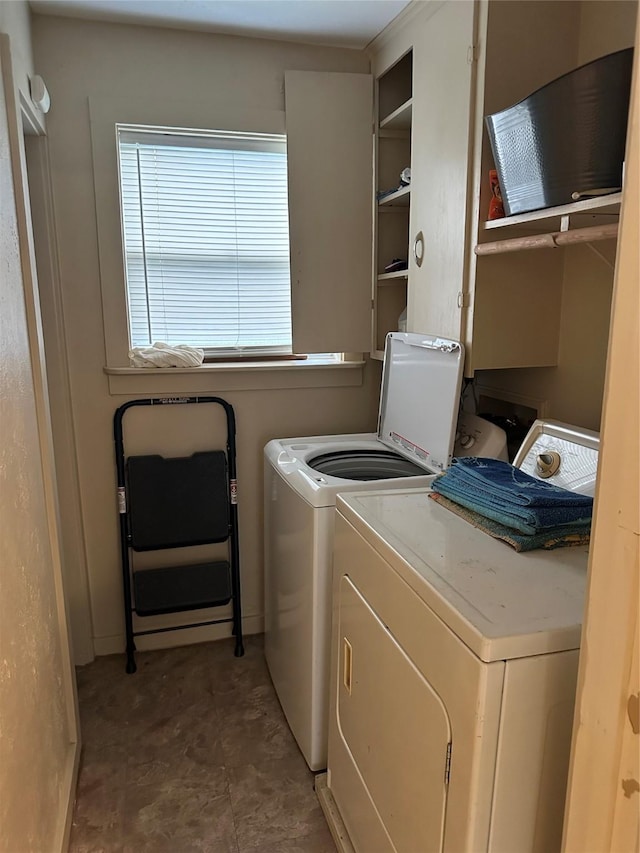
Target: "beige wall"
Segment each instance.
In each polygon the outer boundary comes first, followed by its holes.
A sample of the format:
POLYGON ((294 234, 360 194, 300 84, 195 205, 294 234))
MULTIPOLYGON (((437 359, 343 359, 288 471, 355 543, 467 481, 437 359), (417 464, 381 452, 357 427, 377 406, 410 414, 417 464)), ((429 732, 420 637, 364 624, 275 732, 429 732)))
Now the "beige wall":
POLYGON ((544 404, 544 416, 599 431, 606 360, 613 277, 612 263, 615 257, 615 242, 605 241, 594 245, 603 258, 585 246, 564 248, 564 266, 558 367, 509 370, 477 371, 476 378, 481 385, 490 387, 497 397, 501 390, 521 395, 532 405, 536 402, 544 404))
POLYGON ((0 299, 0 596, 0 850, 18 853, 56 851, 65 848, 74 781, 75 755, 74 697, 70 695, 68 650, 54 544, 51 538, 51 505, 45 481, 47 462, 42 455, 43 388, 39 383, 39 365, 32 358, 37 335, 29 305, 33 306, 23 266, 24 234, 16 206, 16 143, 20 136, 14 133, 10 150, 9 121, 17 128, 16 99, 31 70, 27 4, 0 3, 0 33, 8 33, 11 39, 2 43, 2 77, 0 88, 0 267, 2 271, 0 299), (9 55, 15 56, 15 89, 9 55))
POLYGON ((35 73, 31 37, 31 22, 28 4, 23 0, 0 0, 0 32, 8 34, 11 38, 13 67, 13 73, 16 87, 23 96, 29 94, 29 77, 35 73))
MULTIPOLYGON (((47 117, 66 350, 68 359, 86 559, 96 653, 105 653, 123 648, 123 620, 111 418, 116 407, 131 397, 185 391, 181 378, 156 389, 134 377, 117 377, 121 394, 110 395, 108 378, 102 373, 105 360, 88 105, 86 100, 126 96, 154 103, 188 98, 201 104, 203 127, 215 120, 214 103, 224 101, 242 110, 283 110, 283 76, 285 69, 368 72, 368 61, 362 52, 131 26, 98 24, 43 16, 34 18, 34 48, 39 70, 51 92, 52 108, 47 117)), ((371 430, 375 426, 380 366, 373 364, 366 368, 363 384, 358 370, 340 375, 354 384, 334 388, 339 371, 317 373, 314 379, 271 372, 234 378, 209 373, 190 390, 222 395, 235 406, 238 425, 239 520, 243 604, 247 630, 260 630, 262 613, 262 447, 271 437, 371 430)), ((130 452, 152 451, 181 454, 211 445, 211 434, 221 435, 217 413, 178 407, 171 410, 130 412, 125 420, 130 452)), ((186 642, 191 631, 156 636, 157 643, 186 642)), ((71 613, 75 623, 83 622, 83 613, 71 613)), ((332 251, 327 247, 328 270, 332 251)))
MULTIPOLYGON (((595 252, 586 245, 563 249, 564 261, 559 360, 557 368, 551 368, 493 371, 478 371, 477 378, 481 384, 548 402, 547 416, 595 430, 600 428, 613 282, 614 240, 594 244, 595 252)), ((582 64, 607 53, 633 45, 638 4, 633 0, 586 0, 581 6, 577 64, 582 64)))
POLYGON ((638 7, 636 0, 588 0, 582 2, 578 64, 586 63, 607 53, 633 46, 634 42, 638 7))

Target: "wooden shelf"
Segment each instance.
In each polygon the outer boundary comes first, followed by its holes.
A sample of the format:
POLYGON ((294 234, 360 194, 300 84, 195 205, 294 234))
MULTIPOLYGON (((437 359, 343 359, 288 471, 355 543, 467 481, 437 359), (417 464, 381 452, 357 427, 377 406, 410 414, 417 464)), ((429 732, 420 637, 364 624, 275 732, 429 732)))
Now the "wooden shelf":
POLYGON ((405 269, 377 275, 377 281, 381 284, 393 284, 395 281, 409 278, 408 277, 408 269, 405 269))
POLYGON ((562 228, 562 219, 568 217, 574 221, 579 217, 607 216, 611 222, 613 217, 618 216, 623 193, 619 192, 596 198, 587 199, 569 204, 506 217, 485 222, 483 227, 484 231, 516 226, 538 229, 545 231, 568 230, 562 228))
POLYGON ((379 200, 378 203, 379 207, 408 207, 410 200, 411 185, 401 188, 379 200))
POLYGON ((483 232, 513 227, 514 231, 533 230, 536 234, 499 239, 493 242, 482 242, 475 246, 474 251, 477 256, 498 254, 535 249, 556 248, 579 243, 587 243, 616 238, 618 231, 618 221, 622 193, 615 193, 605 196, 581 201, 566 205, 503 218, 484 223, 483 232))
POLYGON ((411 128, 412 114, 412 98, 409 98, 407 101, 381 120, 379 125, 381 130, 408 130, 411 128))

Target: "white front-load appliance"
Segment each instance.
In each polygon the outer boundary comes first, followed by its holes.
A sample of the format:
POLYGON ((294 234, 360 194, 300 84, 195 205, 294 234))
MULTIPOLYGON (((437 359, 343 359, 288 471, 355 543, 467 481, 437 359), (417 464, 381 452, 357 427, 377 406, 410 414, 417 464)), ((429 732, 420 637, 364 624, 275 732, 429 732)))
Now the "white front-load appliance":
MULTIPOLYGON (((333 637, 327 786, 317 785, 337 838, 351 840, 338 849, 366 853, 439 853, 465 851, 546 853, 560 850, 589 548, 582 546, 517 553, 429 498, 429 490, 399 490, 340 495, 337 508, 334 550, 333 637)), ((557 423, 536 422, 514 462, 528 473, 569 489, 593 495, 597 467, 598 435, 557 423)))
POLYGON ((411 487, 427 486, 450 462, 459 424, 456 453, 507 457, 504 431, 472 415, 464 415, 458 424, 458 413, 464 350, 458 342, 426 335, 390 333, 386 343, 377 434, 318 436, 269 441, 265 449, 265 653, 272 681, 290 727, 311 770, 325 769, 327 753, 331 561, 336 496, 338 492, 397 487, 411 478, 411 487))

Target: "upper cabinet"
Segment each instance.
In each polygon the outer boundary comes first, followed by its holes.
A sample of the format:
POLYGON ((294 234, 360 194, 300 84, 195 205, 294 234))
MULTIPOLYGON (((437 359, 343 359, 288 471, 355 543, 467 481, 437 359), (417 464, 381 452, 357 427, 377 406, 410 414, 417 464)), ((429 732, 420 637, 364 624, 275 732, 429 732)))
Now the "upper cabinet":
POLYGON ((478 7, 472 0, 415 5, 403 28, 382 44, 372 59, 377 93, 375 109, 374 257, 373 308, 374 317, 373 356, 382 357, 386 332, 400 328, 461 339, 461 307, 464 299, 466 218, 469 177, 469 145, 474 69, 473 45, 478 7), (401 190, 397 187, 409 169, 411 182, 401 190))
POLYGON ((398 328, 398 319, 406 304, 407 330, 461 339, 466 349, 465 374, 471 376, 478 369, 555 366, 558 362, 563 294, 564 252, 557 248, 582 239, 615 241, 620 195, 549 211, 487 223, 490 198, 489 171, 494 166, 484 117, 514 105, 543 85, 586 62, 632 44, 637 0, 591 0, 559 3, 554 0, 448 0, 411 6, 406 18, 375 41, 372 64, 377 92, 375 131, 374 192, 394 187, 402 167, 411 166, 411 183, 403 195, 374 200, 374 354, 382 354, 385 333, 398 328), (384 267, 397 258, 407 260, 407 270, 389 274, 384 267), (516 251, 535 244, 539 251, 516 251))

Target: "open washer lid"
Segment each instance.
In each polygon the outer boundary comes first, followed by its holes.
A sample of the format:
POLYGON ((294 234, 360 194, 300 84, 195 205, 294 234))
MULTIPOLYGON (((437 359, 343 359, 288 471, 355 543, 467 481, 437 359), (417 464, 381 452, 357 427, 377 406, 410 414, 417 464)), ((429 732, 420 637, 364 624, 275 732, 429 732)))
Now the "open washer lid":
POLYGON ((378 425, 378 437, 381 442, 433 474, 446 469, 451 461, 457 421, 464 356, 463 346, 457 341, 415 333, 392 332, 387 335, 385 351, 378 425))

